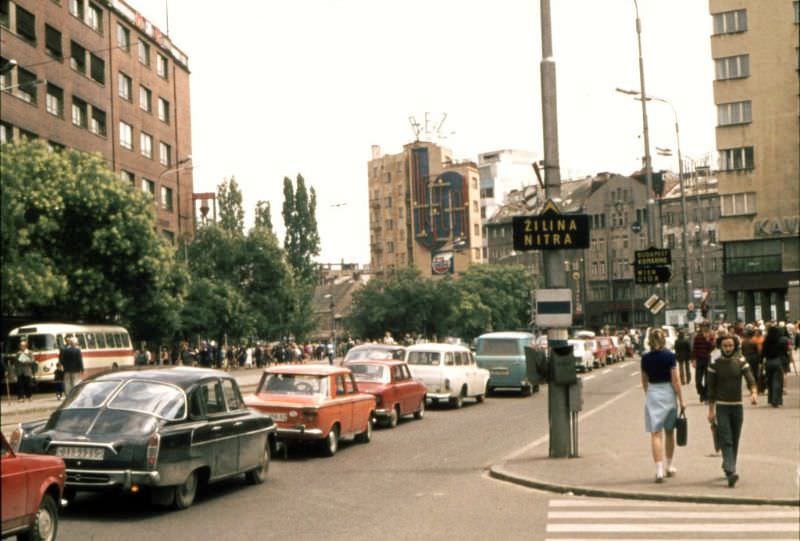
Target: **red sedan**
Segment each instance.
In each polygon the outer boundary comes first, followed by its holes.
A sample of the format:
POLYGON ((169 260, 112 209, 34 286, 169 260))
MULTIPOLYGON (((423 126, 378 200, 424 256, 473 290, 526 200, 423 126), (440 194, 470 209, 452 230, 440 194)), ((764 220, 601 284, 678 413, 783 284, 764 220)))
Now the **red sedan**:
POLYGON ((396 426, 400 417, 407 415, 412 415, 417 419, 422 419, 424 415, 426 390, 424 385, 413 378, 406 363, 402 361, 379 361, 362 360, 345 362, 345 366, 352 371, 360 390, 375 396, 376 402, 375 416, 385 426, 392 428, 396 426))

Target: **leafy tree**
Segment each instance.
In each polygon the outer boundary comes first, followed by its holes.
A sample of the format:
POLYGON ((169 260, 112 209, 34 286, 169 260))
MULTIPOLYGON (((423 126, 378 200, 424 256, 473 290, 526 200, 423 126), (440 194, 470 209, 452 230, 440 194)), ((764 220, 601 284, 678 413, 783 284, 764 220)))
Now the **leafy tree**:
POLYGON ((255 228, 263 228, 274 235, 274 232, 271 215, 271 205, 269 201, 260 200, 257 203, 255 211, 255 228))
POLYGON ((230 180, 226 180, 219 184, 217 188, 217 198, 219 205, 219 224, 225 230, 240 235, 244 235, 244 217, 243 198, 242 193, 234 176, 230 180))
POLYGON ((173 249, 155 229, 153 200, 142 192, 122 183, 99 156, 75 151, 51 152, 43 141, 4 144, 0 153, 2 194, 2 311, 4 315, 27 314, 35 318, 50 318, 71 321, 117 321, 129 326, 135 336, 155 340, 172 336, 180 322, 178 317, 186 288, 186 271, 176 262, 173 249))
POLYGON ((491 329, 499 331, 504 330, 515 330, 528 328, 530 320, 530 300, 533 281, 523 265, 471 265, 461 276, 458 282, 459 290, 464 293, 469 292, 477 293, 480 298, 480 302, 490 310, 491 316, 491 329))
POLYGON ((211 337, 221 342, 226 333, 230 341, 237 341, 253 335, 255 330, 254 318, 249 305, 244 295, 231 284, 206 278, 198 278, 192 281, 182 315, 184 323, 183 330, 186 338, 199 337, 211 337))

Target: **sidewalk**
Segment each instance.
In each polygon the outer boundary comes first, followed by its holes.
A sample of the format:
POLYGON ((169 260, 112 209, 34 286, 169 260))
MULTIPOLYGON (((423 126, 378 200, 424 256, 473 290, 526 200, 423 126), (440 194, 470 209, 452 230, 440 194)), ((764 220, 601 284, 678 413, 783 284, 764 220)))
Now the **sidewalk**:
POLYGON ((649 435, 644 431, 644 397, 640 387, 629 390, 619 399, 594 412, 582 412, 579 424, 579 458, 548 459, 548 442, 545 436, 490 468, 491 477, 538 489, 587 496, 706 503, 763 504, 800 506, 800 377, 792 372, 782 408, 772 408, 762 395, 757 406, 746 405, 738 459, 739 481, 734 489, 729 489, 721 467, 721 454, 714 453, 712 437, 707 419, 707 406, 699 403, 693 384, 684 388, 689 429, 687 447, 676 447, 674 466, 679 470, 675 477, 668 478, 661 484, 654 483, 655 469, 651 456, 649 435))

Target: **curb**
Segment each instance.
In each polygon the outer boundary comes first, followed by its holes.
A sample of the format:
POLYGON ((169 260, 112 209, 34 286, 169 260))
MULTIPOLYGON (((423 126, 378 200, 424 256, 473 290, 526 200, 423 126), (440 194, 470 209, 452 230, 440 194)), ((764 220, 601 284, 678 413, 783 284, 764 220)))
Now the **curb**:
POLYGON ((800 499, 759 498, 675 494, 649 493, 645 492, 639 493, 570 485, 539 480, 514 474, 504 469, 502 465, 494 465, 489 468, 489 475, 494 479, 527 487, 556 493, 582 496, 623 499, 691 503, 721 504, 728 505, 767 505, 800 507, 800 499))

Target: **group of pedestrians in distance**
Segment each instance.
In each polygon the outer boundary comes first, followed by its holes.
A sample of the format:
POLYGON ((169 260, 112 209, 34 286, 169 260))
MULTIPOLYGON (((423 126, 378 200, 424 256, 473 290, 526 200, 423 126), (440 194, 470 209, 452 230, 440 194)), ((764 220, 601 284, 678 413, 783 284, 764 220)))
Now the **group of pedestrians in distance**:
POLYGON ((785 380, 792 366, 797 374, 796 357, 800 348, 800 336, 797 324, 767 323, 737 324, 730 326, 721 326, 713 332, 708 325, 702 325, 693 338, 683 331, 678 333, 673 352, 667 348, 665 333, 659 328, 651 332, 648 341, 649 350, 641 358, 641 378, 645 396, 645 430, 650 433, 652 454, 656 469, 655 482, 660 483, 678 473, 674 463, 676 421, 686 408, 683 387, 691 384, 693 368, 696 391, 699 401, 708 405, 707 416, 722 455, 722 467, 729 487, 734 488, 739 478, 737 458, 744 417, 742 386, 744 381, 748 390, 750 403, 757 406, 759 394, 767 394, 768 403, 774 408, 781 407, 785 392, 785 380))
MULTIPOLYGON (((36 376, 38 372, 38 364, 27 340, 23 339, 19 343, 19 347, 15 354, 5 357, 2 364, 3 378, 15 389, 18 402, 32 401, 33 390, 36 385, 36 376)), ((54 383, 56 398, 60 400, 74 387, 81 381, 84 370, 83 358, 76 336, 66 336, 66 342, 59 350, 59 355, 54 374, 54 383)))

